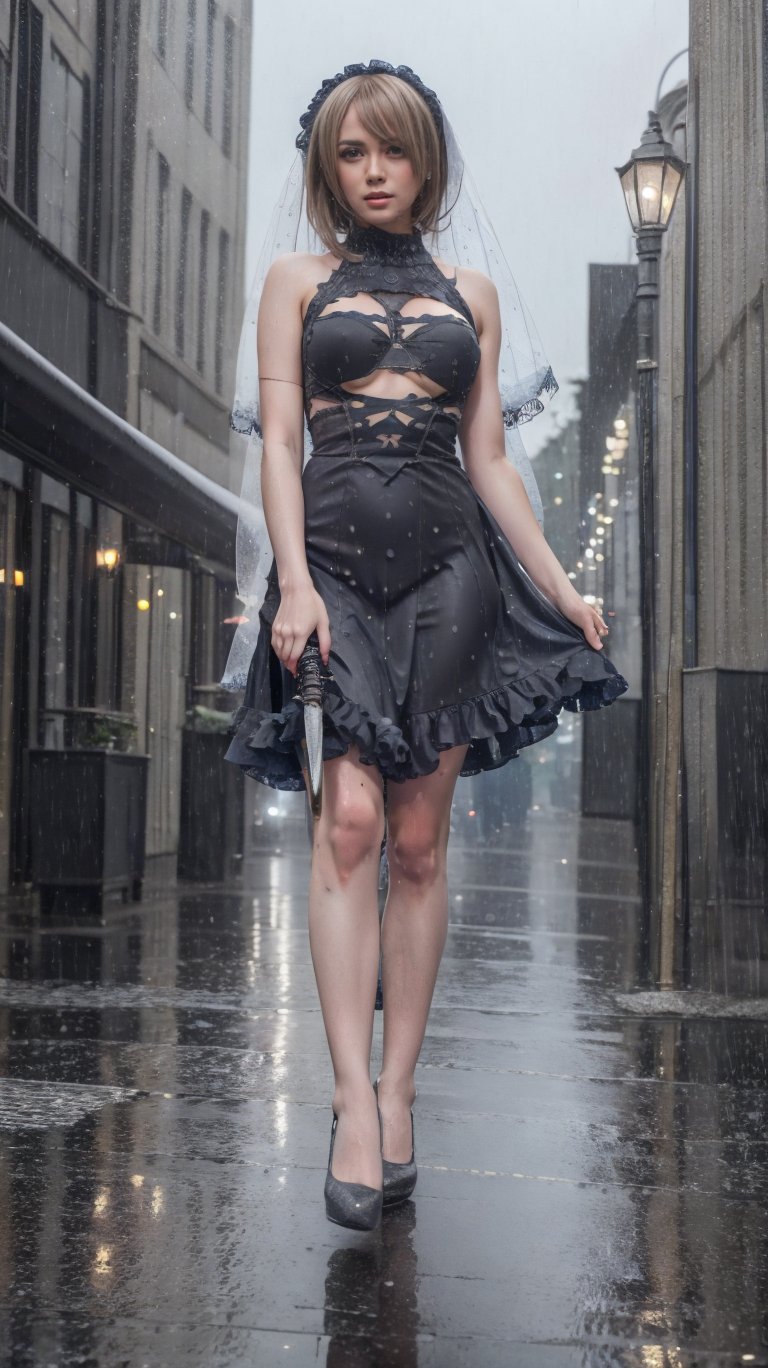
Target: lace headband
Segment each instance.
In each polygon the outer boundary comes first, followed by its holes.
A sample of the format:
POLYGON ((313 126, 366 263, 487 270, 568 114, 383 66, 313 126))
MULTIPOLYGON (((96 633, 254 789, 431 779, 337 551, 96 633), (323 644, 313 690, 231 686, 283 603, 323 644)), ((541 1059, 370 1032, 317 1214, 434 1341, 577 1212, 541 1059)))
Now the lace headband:
POLYGON ((299 121, 302 131, 297 135, 295 143, 302 155, 306 157, 312 130, 317 114, 331 92, 348 79, 360 75, 389 74, 407 82, 423 97, 429 108, 440 135, 444 138, 443 116, 442 109, 436 93, 425 85, 420 78, 410 67, 403 65, 395 67, 381 59, 372 59, 367 65, 360 63, 347 65, 342 72, 324 80, 299 121))

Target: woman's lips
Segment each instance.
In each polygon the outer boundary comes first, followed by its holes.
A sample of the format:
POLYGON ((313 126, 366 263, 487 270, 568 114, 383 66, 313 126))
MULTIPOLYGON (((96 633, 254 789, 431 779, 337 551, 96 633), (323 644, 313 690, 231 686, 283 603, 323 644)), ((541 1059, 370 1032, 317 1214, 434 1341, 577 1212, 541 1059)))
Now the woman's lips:
POLYGON ((367 196, 365 198, 367 203, 387 202, 392 197, 390 194, 382 194, 367 196))

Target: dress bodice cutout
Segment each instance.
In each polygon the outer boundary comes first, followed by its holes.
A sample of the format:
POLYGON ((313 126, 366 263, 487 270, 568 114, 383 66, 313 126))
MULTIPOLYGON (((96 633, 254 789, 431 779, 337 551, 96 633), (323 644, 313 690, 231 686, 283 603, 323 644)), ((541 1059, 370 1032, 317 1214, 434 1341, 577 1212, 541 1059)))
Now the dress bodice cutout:
POLYGON ((480 346, 472 312, 455 284, 435 264, 418 233, 396 234, 374 227, 352 229, 346 243, 363 258, 355 262, 345 260, 317 290, 308 305, 303 328, 303 371, 307 419, 316 449, 341 440, 361 457, 385 449, 419 451, 436 421, 443 443, 455 444, 456 427, 480 362, 480 346), (422 375, 437 391, 386 397, 345 387, 381 370, 422 375))

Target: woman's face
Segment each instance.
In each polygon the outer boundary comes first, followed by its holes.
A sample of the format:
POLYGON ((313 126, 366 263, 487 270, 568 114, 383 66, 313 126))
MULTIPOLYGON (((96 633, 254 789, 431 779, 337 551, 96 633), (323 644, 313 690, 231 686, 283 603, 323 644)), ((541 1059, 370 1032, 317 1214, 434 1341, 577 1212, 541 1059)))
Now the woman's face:
POLYGON ((415 177, 411 162, 397 142, 381 142, 363 126, 353 102, 341 125, 336 152, 336 169, 340 184, 355 219, 363 226, 374 224, 392 232, 412 232, 411 208, 421 188, 415 177))

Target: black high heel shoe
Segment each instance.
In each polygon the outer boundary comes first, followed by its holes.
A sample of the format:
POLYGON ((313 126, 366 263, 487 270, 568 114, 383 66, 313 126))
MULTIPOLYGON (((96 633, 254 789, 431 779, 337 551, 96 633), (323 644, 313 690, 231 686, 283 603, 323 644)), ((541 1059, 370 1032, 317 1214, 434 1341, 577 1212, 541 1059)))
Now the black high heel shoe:
MULTIPOLYGON (((412 1153, 409 1161, 400 1163, 386 1160, 382 1156, 383 1170, 383 1206, 387 1208, 407 1200, 414 1188, 417 1180, 417 1167, 415 1161, 415 1132, 413 1112, 411 1107, 412 1153)), ((376 1094, 378 1107, 378 1078, 373 1085, 376 1094)), ((380 1128, 383 1136, 383 1124, 379 1110, 380 1128)))
MULTIPOLYGON (((327 1219, 349 1228, 363 1230, 373 1230, 380 1224, 383 1204, 383 1190, 366 1185, 339 1180, 332 1174, 331 1167, 338 1117, 334 1110, 327 1172, 324 1191, 327 1219)), ((382 1124, 377 1102, 381 1140, 383 1144, 382 1124)))

